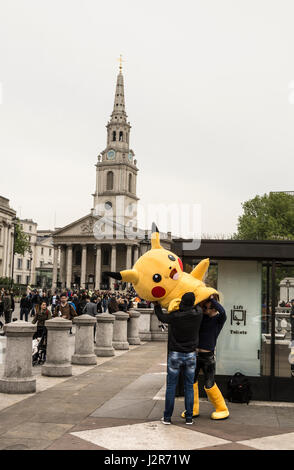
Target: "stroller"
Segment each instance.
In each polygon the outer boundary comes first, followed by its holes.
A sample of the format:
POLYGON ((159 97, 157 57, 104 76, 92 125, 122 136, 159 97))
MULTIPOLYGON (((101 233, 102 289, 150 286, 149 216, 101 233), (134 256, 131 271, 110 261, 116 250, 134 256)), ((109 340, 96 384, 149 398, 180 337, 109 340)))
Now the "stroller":
POLYGON ((33 366, 40 365, 44 364, 46 360, 47 335, 47 329, 44 327, 42 331, 41 335, 37 333, 36 337, 33 340, 32 360, 32 364, 33 366))

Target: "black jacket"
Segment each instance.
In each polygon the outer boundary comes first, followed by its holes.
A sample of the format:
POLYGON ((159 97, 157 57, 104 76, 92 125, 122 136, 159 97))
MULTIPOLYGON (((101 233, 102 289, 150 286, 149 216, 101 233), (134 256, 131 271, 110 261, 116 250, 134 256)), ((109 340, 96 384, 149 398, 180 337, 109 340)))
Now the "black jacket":
POLYGON ((202 311, 200 307, 179 307, 181 308, 168 314, 164 314, 160 305, 158 303, 154 308, 155 313, 160 321, 169 324, 169 333, 168 350, 173 351, 187 353, 194 352, 198 346, 199 336, 199 330, 202 318, 202 311))

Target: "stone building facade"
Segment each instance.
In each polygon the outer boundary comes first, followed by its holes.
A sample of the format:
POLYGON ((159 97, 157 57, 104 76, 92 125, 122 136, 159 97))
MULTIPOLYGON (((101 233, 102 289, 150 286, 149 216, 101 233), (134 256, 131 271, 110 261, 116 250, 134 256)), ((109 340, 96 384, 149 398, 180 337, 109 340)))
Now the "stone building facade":
POLYGON ((14 223, 16 215, 16 211, 11 208, 9 204, 9 199, 8 199, 0 195, 0 278, 11 278, 12 274, 13 254, 14 232, 14 223))
MULTIPOLYGON (((117 77, 113 110, 110 120, 107 124, 107 141, 106 148, 99 154, 96 166, 96 187, 93 196, 93 207, 89 213, 82 218, 54 232, 53 239, 54 246, 53 275, 52 287, 103 289, 113 288, 117 281, 102 276, 103 271, 117 271, 131 268, 140 255, 149 249, 150 231, 138 229, 136 222, 137 202, 137 177, 138 169, 134 151, 130 147, 130 134, 131 126, 127 119, 125 108, 124 83, 121 68, 117 77), (60 270, 58 279, 58 259, 60 255, 60 270)), ((162 243, 166 248, 170 248, 172 241, 170 232, 163 242, 162 243)))

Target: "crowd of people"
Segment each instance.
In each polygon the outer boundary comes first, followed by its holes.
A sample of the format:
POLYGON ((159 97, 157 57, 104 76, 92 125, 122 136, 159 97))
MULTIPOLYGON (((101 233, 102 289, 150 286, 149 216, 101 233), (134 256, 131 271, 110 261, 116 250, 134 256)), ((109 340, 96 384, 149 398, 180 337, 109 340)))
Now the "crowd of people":
MULTIPOLYGON (((94 315, 105 312, 113 314, 118 311, 128 312, 131 308, 138 306, 143 306, 148 307, 150 303, 139 298, 132 287, 123 292, 112 291, 110 290, 105 291, 95 290, 93 291, 85 289, 79 290, 71 290, 67 289, 63 291, 59 290, 51 291, 52 290, 32 289, 28 287, 27 292, 22 294, 20 301, 20 320, 29 321, 29 317, 33 317, 33 323, 45 322, 49 317, 60 316, 72 320, 73 316, 86 314, 94 315)), ((13 319, 12 317, 15 310, 15 303, 13 291, 3 290, 0 291, 0 317, 3 317, 3 323, 10 323, 13 319)))

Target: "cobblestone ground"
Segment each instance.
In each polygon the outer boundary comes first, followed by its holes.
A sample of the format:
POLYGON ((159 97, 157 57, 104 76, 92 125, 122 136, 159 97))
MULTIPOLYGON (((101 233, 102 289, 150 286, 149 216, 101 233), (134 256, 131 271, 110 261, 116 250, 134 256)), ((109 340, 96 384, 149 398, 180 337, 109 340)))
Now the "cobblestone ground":
MULTIPOLYGON (((84 449, 135 450, 139 449, 162 450, 212 449, 216 450, 237 449, 294 449, 294 409, 293 404, 252 403, 248 406, 241 404, 229 404, 230 418, 226 420, 217 422, 210 419, 212 408, 211 404, 203 399, 200 404, 200 417, 196 419, 193 426, 186 426, 180 416, 184 404, 181 398, 176 400, 172 426, 165 426, 160 423, 164 404, 164 389, 166 374, 166 343, 152 342, 134 346, 128 351, 117 352, 114 358, 98 358, 97 366, 73 366, 73 376, 69 378, 42 377, 40 367, 33 368, 37 381, 37 393, 30 395, 0 395, 0 449, 84 449)), ((71 339, 73 348, 74 334, 71 339)))

